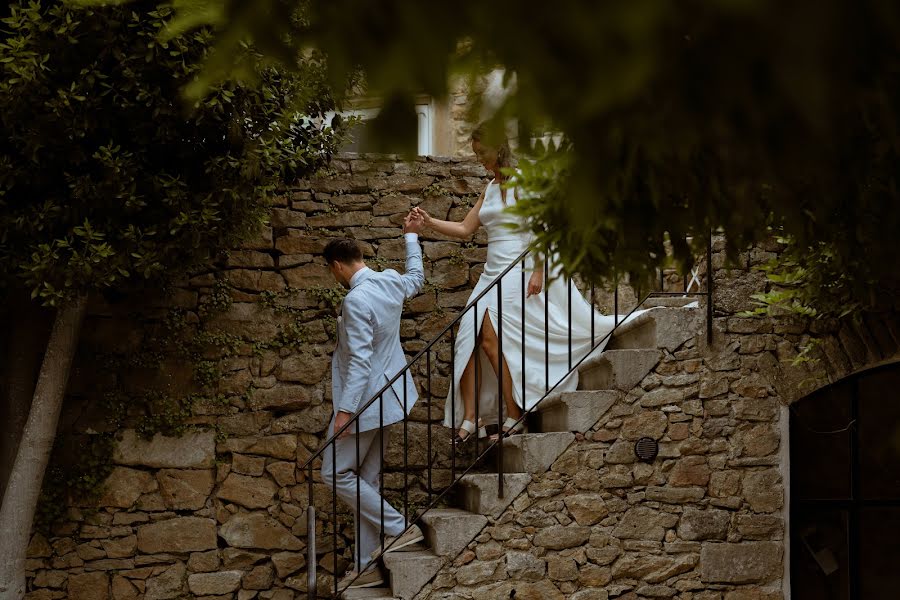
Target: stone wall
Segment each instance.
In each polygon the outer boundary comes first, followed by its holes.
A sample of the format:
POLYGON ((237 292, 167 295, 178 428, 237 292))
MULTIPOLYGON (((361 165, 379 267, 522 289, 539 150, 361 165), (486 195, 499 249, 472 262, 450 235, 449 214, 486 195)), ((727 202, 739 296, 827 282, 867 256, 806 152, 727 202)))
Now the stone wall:
POLYGON ((525 491, 500 518, 494 520, 446 572, 442 572, 422 598, 447 600, 508 598, 513 589, 517 598, 600 599, 671 598, 702 600, 780 599, 784 553, 783 484, 779 468, 779 403, 775 391, 759 364, 766 347, 706 348, 700 334, 674 349, 664 350, 656 368, 617 402, 591 432, 581 435, 545 474, 536 476, 525 491), (659 441, 660 456, 650 463, 638 462, 633 449, 635 441, 646 435, 659 441))
MULTIPOLYGON (((270 222, 250 241, 167 291, 137 293, 95 301, 87 320, 60 427, 70 459, 103 434, 116 436, 112 471, 97 502, 71 502, 64 517, 47 532, 36 532, 28 558, 30 598, 107 598, 172 598, 186 594, 229 597, 240 589, 240 598, 287 598, 305 587, 303 556, 307 483, 298 468, 321 443, 332 413, 329 369, 334 334, 335 283, 319 254, 330 237, 351 236, 362 242, 371 267, 403 269, 405 252, 401 231, 402 219, 412 206, 421 205, 438 218, 462 219, 489 180, 481 166, 466 160, 431 158, 408 163, 382 156, 377 159, 348 155, 333 162, 333 173, 298 183, 276 199, 270 222)), ((407 304, 400 334, 408 354, 418 351, 452 319, 464 305, 485 258, 483 232, 467 243, 427 235, 422 238, 427 282, 422 293, 407 304)), ((421 466, 426 463, 426 431, 431 423, 435 453, 434 487, 446 482, 447 430, 439 425, 449 384, 449 347, 445 342, 431 354, 432 378, 427 380, 425 360, 416 369, 420 389, 431 382, 434 401, 420 400, 410 422, 410 474, 404 482, 402 453, 396 443, 389 448, 386 484, 397 491, 408 482, 413 509, 425 496, 421 466)), ((351 524, 342 506, 338 541, 339 571, 346 567, 351 524)), ((321 562, 324 572, 333 569, 333 552, 324 541, 321 562)), ((321 540, 332 531, 319 524, 321 540)), ((319 483, 318 497, 331 506, 319 483)))
POLYGON ((757 292, 771 290, 764 274, 755 268, 778 256, 782 246, 773 240, 761 244, 740 255, 736 265, 727 263, 724 252, 724 241, 720 239, 714 243, 713 261, 715 298, 715 344, 711 351, 724 352, 734 351, 744 354, 757 354, 758 371, 766 375, 781 403, 790 404, 825 386, 870 368, 900 360, 900 315, 893 313, 865 313, 858 319, 835 319, 815 320, 788 315, 778 318, 745 318, 740 314, 756 307, 751 295, 757 292), (794 359, 807 347, 807 360, 797 363, 794 359))
MULTIPOLYGON (((320 444, 331 415, 329 362, 333 341, 335 285, 319 254, 330 237, 349 235, 363 242, 371 266, 403 268, 402 218, 411 206, 421 204, 435 216, 461 220, 487 181, 481 166, 458 159, 421 159, 408 164, 387 158, 345 156, 334 162, 334 173, 295 185, 276 200, 271 220, 252 240, 167 291, 136 293, 95 302, 86 325, 61 424, 68 459, 102 436, 116 436, 111 471, 98 500, 67 503, 65 517, 46 532, 36 532, 28 552, 30 599, 159 599, 183 596, 289 600, 305 590, 306 478, 297 468, 320 444)), ((766 246, 747 253, 740 269, 726 269, 719 241, 714 258, 717 314, 714 345, 707 348, 702 334, 670 352, 591 434, 582 438, 458 559, 454 568, 439 575, 427 597, 506 597, 514 584, 519 597, 673 597, 702 600, 779 599, 783 530, 779 406, 828 381, 895 355, 900 332, 895 320, 864 327, 830 323, 817 366, 792 367, 787 363, 810 333, 810 324, 792 319, 745 319, 734 316, 766 282, 749 268, 779 249, 766 246), (627 451, 639 433, 660 439, 664 454, 652 465, 634 462, 627 451)), ((462 309, 485 257, 483 234, 466 244, 428 235, 424 237, 427 288, 407 305, 400 333, 408 354, 417 352, 462 309)), ((449 383, 449 346, 444 342, 431 354, 431 400, 420 400, 410 422, 411 470, 404 474, 397 443, 389 450, 386 485, 394 496, 408 482, 413 509, 426 495, 421 466, 432 463, 435 490, 447 483, 447 431, 438 425, 449 383), (425 452, 430 423, 435 455, 425 452)), ((336 546, 329 526, 318 524, 320 574, 347 566, 352 526, 341 507, 336 546)), ((330 495, 316 482, 320 507, 330 512, 330 495)), ((420 388, 428 382, 425 362, 415 369, 420 388)))
POLYGON ((784 407, 817 388, 866 367, 900 359, 900 321, 895 314, 869 318, 863 323, 816 323, 794 318, 743 318, 738 313, 753 308, 750 293, 766 289, 765 277, 751 269, 781 250, 776 243, 765 244, 742 255, 737 268, 725 262, 723 239, 714 242, 715 300, 714 340, 708 346, 702 326, 678 348, 661 348, 661 361, 636 387, 624 395, 589 433, 576 435, 576 442, 544 474, 535 476, 527 488, 499 518, 492 519, 478 538, 417 597, 435 600, 498 600, 508 598, 589 600, 663 598, 690 600, 782 600, 785 596, 785 533, 786 414, 784 407), (634 442, 645 435, 659 441, 660 453, 651 463, 637 461, 634 442), (795 366, 791 361, 813 333, 823 341, 810 362, 795 366))

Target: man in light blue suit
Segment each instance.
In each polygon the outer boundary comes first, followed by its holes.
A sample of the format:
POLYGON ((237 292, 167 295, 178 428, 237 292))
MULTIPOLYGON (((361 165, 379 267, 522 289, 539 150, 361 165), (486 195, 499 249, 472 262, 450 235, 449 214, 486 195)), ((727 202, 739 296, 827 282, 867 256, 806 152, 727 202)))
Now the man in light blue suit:
MULTIPOLYGON (((421 218, 408 216, 404 222, 407 257, 405 275, 390 269, 380 272, 369 269, 363 260, 359 245, 351 239, 335 239, 325 247, 324 256, 335 279, 349 290, 343 302, 337 326, 337 342, 332 361, 332 395, 335 414, 329 429, 329 436, 342 427, 407 364, 400 340, 399 331, 404 301, 418 294, 424 283, 424 272, 418 234, 422 226, 421 218)), ((334 449, 326 449, 321 470, 323 481, 330 486, 335 483, 337 494, 356 514, 356 568, 350 571, 339 584, 339 589, 377 586, 384 582, 378 568, 367 568, 380 547, 382 506, 384 518, 385 545, 388 551, 397 550, 425 539, 417 525, 405 533, 406 521, 402 515, 379 495, 382 453, 387 444, 387 431, 379 426, 400 422, 410 413, 418 397, 411 375, 401 376, 379 399, 362 412, 357 422, 341 434, 334 449)))

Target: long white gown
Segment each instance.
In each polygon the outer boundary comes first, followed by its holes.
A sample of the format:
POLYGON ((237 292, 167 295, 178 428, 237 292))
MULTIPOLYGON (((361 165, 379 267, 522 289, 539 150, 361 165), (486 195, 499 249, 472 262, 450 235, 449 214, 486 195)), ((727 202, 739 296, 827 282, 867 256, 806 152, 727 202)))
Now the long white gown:
MULTIPOLYGON (((513 188, 506 191, 507 203, 503 203, 500 185, 492 181, 487 188, 478 216, 488 235, 488 252, 484 270, 470 296, 455 339, 453 384, 445 404, 445 426, 456 428, 462 423, 464 413, 460 384, 461 377, 475 345, 476 332, 480 331, 484 315, 488 314, 495 331, 502 333, 502 353, 511 374, 515 403, 530 409, 555 385, 554 392, 577 389, 578 377, 577 369, 568 375, 570 364, 575 365, 598 343, 592 354, 600 353, 607 342, 601 340, 614 326, 616 317, 603 315, 595 310, 572 283, 567 286, 563 278, 553 278, 553 266, 549 264, 551 283, 542 293, 525 299, 523 316, 523 266, 517 264, 502 279, 502 332, 498 326, 500 298, 496 287, 475 302, 475 300, 529 246, 530 234, 514 229, 520 224, 519 217, 503 210, 516 202, 513 188), (571 291, 571 354, 569 339, 569 291, 571 291), (591 319, 594 323, 592 343, 591 319)), ((486 424, 497 423, 498 397, 498 380, 485 354, 479 349, 480 364, 478 378, 481 383, 477 392, 478 415, 486 424)), ((524 266, 526 287, 533 268, 533 259, 527 258, 524 266)))

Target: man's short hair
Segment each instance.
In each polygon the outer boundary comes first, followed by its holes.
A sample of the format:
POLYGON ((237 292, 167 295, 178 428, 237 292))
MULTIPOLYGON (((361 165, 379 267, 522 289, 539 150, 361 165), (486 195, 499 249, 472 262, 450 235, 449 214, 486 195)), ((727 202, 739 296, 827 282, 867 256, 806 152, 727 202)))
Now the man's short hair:
POLYGON ((340 262, 346 264, 350 264, 362 261, 363 257, 362 251, 360 246, 354 239, 332 239, 326 246, 324 250, 324 257, 327 263, 340 262))

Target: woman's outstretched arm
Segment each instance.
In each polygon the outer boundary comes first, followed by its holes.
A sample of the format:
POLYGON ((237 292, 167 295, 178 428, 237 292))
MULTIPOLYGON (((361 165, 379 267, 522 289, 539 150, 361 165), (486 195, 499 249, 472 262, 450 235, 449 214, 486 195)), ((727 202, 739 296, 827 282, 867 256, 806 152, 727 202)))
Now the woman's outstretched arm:
POLYGON ((445 235, 462 239, 470 238, 475 232, 481 224, 479 216, 479 211, 484 199, 484 191, 478 201, 470 210, 462 222, 447 221, 433 218, 423 209, 417 207, 412 210, 419 213, 424 220, 424 225, 436 232, 445 235))

